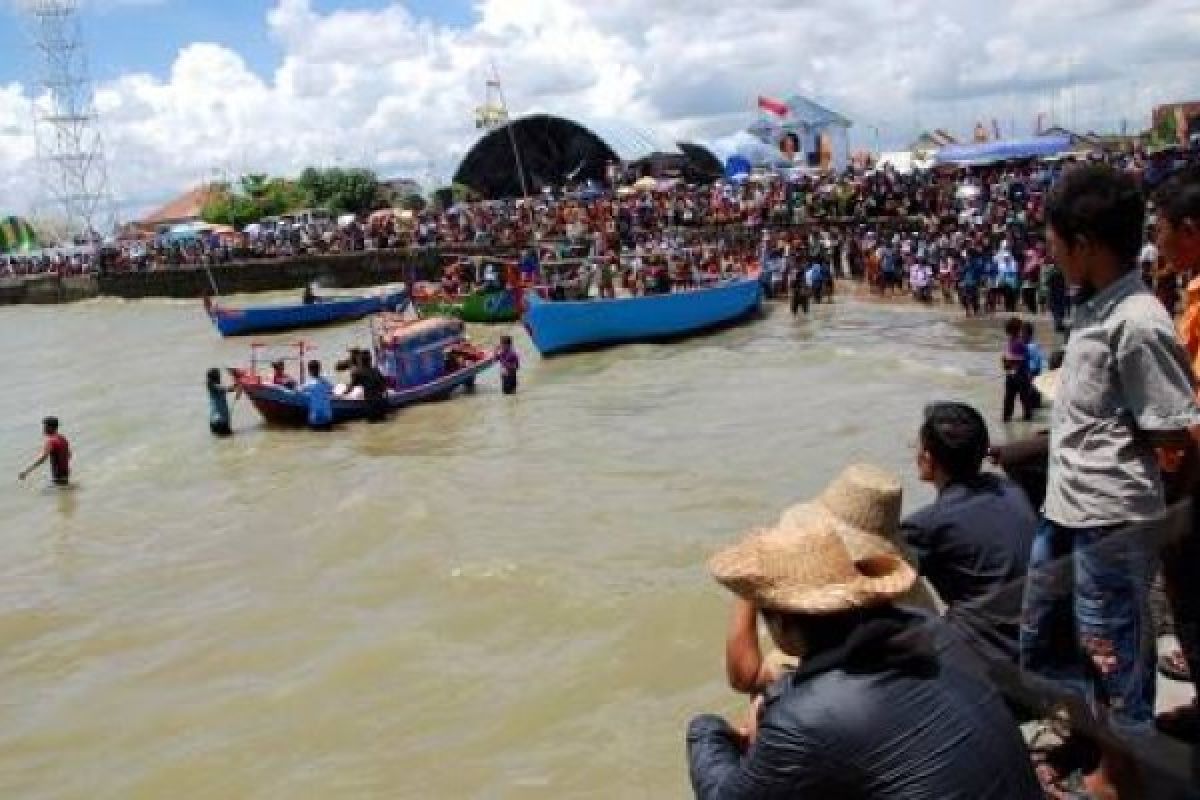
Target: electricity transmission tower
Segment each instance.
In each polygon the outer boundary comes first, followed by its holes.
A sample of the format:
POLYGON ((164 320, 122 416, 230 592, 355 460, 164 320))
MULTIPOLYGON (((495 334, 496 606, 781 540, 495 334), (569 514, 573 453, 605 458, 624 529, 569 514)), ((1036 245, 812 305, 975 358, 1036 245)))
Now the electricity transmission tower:
POLYGON ((79 0, 27 0, 23 5, 31 19, 38 72, 34 102, 34 127, 36 151, 43 201, 62 215, 71 235, 95 239, 103 228, 114 227, 116 222, 108 185, 107 164, 96 112, 79 14, 79 0))

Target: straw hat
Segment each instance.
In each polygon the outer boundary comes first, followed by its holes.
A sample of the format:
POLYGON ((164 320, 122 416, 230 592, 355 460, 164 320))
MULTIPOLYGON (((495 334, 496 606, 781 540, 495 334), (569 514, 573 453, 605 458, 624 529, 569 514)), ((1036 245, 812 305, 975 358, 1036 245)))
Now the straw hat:
POLYGON ((1059 388, 1061 373, 1061 369, 1046 371, 1033 379, 1033 384, 1044 400, 1051 403, 1055 400, 1059 388))
POLYGON ((787 613, 828 614, 885 604, 906 593, 913 585, 917 577, 913 568, 897 555, 881 554, 855 562, 829 517, 794 517, 774 528, 752 532, 737 543, 714 556, 709 563, 710 571, 718 582, 761 608, 787 613))
POLYGON ((888 471, 872 465, 858 464, 847 468, 813 501, 793 507, 784 513, 781 525, 795 526, 799 520, 815 516, 827 519, 846 543, 852 558, 861 559, 881 554, 898 555, 900 551, 896 543, 902 510, 902 487, 897 477, 888 471))

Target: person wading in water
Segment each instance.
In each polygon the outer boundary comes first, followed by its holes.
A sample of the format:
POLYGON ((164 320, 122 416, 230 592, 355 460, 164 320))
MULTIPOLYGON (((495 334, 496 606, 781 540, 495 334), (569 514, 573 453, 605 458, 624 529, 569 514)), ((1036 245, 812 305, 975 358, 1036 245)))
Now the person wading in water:
POLYGON ((64 487, 69 484, 70 463, 71 453, 68 439, 59 433, 59 420, 51 415, 43 420, 44 444, 41 455, 27 468, 19 473, 18 478, 22 481, 26 480, 29 475, 49 460, 51 471, 51 479, 54 485, 64 487))

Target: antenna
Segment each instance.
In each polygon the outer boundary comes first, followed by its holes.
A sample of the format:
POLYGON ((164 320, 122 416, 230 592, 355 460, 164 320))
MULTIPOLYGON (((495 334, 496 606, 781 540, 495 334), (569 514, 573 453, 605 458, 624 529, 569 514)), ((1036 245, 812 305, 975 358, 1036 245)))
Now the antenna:
POLYGON ((61 211, 70 234, 95 239, 98 235, 98 227, 115 228, 116 219, 108 184, 107 165, 96 113, 79 15, 79 0, 28 0, 24 5, 33 22, 33 37, 39 69, 37 84, 39 97, 34 98, 34 122, 35 144, 43 193, 47 202, 61 211))

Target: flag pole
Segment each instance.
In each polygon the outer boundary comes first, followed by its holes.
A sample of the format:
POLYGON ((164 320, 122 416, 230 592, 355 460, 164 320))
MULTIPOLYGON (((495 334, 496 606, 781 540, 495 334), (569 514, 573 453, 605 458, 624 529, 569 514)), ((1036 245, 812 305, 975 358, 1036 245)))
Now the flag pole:
POLYGON ((516 138, 515 133, 498 71, 493 60, 492 65, 492 78, 491 83, 496 90, 503 110, 505 126, 513 153, 519 182, 523 196, 528 200, 529 194, 527 182, 519 147, 516 138))

